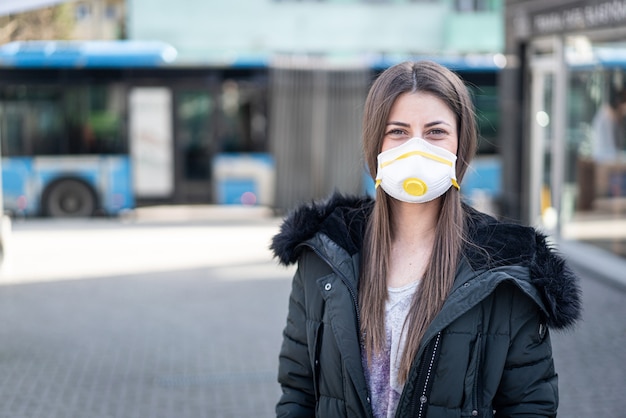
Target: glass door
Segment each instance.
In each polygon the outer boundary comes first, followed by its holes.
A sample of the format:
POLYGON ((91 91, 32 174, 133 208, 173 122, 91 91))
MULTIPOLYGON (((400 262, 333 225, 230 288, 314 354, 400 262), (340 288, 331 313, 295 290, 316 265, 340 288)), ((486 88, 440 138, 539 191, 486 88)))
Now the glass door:
POLYGON ((566 105, 565 93, 567 73, 562 52, 562 42, 558 39, 552 39, 533 45, 530 49, 530 108, 529 185, 528 212, 531 223, 544 229, 548 232, 558 234, 560 226, 560 216, 564 169, 564 156, 566 105))

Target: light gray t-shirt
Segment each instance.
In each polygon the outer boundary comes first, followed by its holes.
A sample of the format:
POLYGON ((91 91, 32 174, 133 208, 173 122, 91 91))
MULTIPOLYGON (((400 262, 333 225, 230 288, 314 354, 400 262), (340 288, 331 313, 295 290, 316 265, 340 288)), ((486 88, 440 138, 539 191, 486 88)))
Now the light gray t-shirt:
POLYGON ((406 318, 410 308, 413 295, 418 285, 418 281, 399 288, 388 288, 388 299, 385 306, 385 324, 386 340, 384 352, 373 355, 371 363, 367 365, 367 357, 364 351, 362 360, 370 393, 372 409, 376 418, 390 418, 394 416, 402 392, 403 386, 398 383, 398 370, 405 345, 405 333, 402 332, 406 318))

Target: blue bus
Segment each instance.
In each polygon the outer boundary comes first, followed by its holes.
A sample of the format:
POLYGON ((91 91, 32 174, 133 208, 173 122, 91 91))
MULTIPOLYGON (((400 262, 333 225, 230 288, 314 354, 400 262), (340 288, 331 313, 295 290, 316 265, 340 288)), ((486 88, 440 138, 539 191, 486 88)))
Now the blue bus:
POLYGON ((168 45, 155 42, 14 42, 0 46, 0 125, 3 197, 5 210, 15 215, 45 215, 54 217, 89 216, 99 213, 113 215, 134 207, 134 199, 127 124, 127 111, 126 86, 110 71, 124 67, 154 67, 170 61, 175 57, 176 51, 168 45), (62 71, 69 68, 75 71, 62 71))
MULTIPOLYGON (((3 173, 4 205, 7 212, 29 216, 87 216, 97 214, 114 215, 137 206, 159 204, 225 203, 226 196, 218 186, 224 184, 223 175, 231 176, 218 157, 227 154, 260 155, 255 161, 266 162, 268 149, 267 132, 268 68, 263 60, 234 61, 221 65, 192 65, 175 62, 176 50, 166 43, 153 41, 31 41, 10 43, 0 46, 0 130, 3 173)), ((270 192, 251 200, 259 204, 269 204, 270 192)))

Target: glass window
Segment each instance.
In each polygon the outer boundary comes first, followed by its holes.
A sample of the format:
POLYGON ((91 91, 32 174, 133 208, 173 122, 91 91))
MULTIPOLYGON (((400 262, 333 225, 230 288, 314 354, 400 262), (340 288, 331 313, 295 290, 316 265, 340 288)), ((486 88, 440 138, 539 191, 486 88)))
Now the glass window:
POLYGON ((105 17, 109 20, 114 20, 117 18, 118 14, 117 8, 115 5, 108 4, 105 8, 105 17))
POLYGON ((455 0, 455 10, 459 12, 473 12, 496 11, 496 6, 494 0, 455 0))
POLYGON ((127 152, 126 136, 124 122, 125 94, 122 86, 104 84, 89 86, 53 86, 31 85, 7 86, 0 93, 1 99, 4 105, 4 124, 2 134, 2 151, 4 155, 48 155, 71 154, 106 154, 127 152))
POLYGON ((252 81, 229 79, 222 83, 220 102, 220 110, 221 116, 218 128, 219 152, 267 152, 266 138, 267 126, 265 93, 261 85, 252 81))
POLYGON ((125 125, 123 123, 123 118, 125 103, 124 89, 120 86, 114 84, 108 85, 99 85, 79 86, 66 89, 64 104, 67 123, 67 152, 71 154, 111 154, 127 152, 125 125))
POLYGON ((90 18, 91 14, 91 5, 87 3, 77 3, 75 9, 75 14, 76 20, 80 21, 83 20, 90 18))
POLYGON ((62 94, 59 88, 48 86, 40 86, 36 88, 21 85, 19 86, 7 86, 2 93, 2 99, 4 106, 4 124, 2 134, 2 153, 6 156, 22 156, 31 155, 36 151, 42 150, 46 153, 53 154, 59 153, 65 134, 64 117, 62 109, 62 94))
POLYGON ((180 92, 177 96, 177 130, 179 145, 182 150, 184 173, 184 178, 190 180, 196 180, 209 179, 211 175, 211 158, 212 154, 211 139, 211 119, 213 111, 213 98, 208 92, 199 90, 187 90, 180 92))

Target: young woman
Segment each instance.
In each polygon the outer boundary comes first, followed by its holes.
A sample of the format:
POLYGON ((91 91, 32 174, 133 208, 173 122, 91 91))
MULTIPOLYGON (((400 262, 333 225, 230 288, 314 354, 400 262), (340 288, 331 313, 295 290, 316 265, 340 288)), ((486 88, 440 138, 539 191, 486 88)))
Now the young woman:
POLYGON ((282 264, 299 263, 293 282, 279 366, 279 381, 284 392, 276 408, 278 417, 554 417, 558 406, 557 376, 553 364, 549 330, 571 327, 580 315, 580 293, 575 276, 546 242, 546 238, 531 228, 500 222, 463 204, 458 188, 476 147, 476 131, 472 101, 462 81, 452 72, 432 62, 402 63, 385 71, 373 84, 364 107, 363 134, 365 159, 377 184, 375 200, 335 195, 327 201, 299 208, 288 216, 271 246, 282 264))

